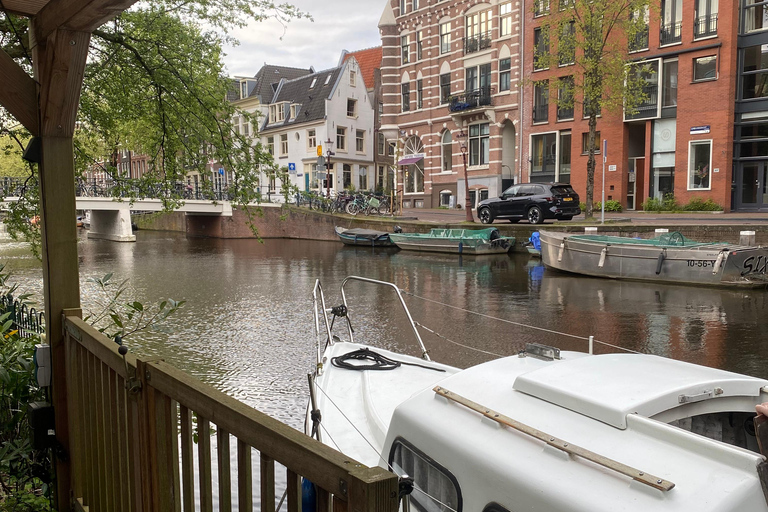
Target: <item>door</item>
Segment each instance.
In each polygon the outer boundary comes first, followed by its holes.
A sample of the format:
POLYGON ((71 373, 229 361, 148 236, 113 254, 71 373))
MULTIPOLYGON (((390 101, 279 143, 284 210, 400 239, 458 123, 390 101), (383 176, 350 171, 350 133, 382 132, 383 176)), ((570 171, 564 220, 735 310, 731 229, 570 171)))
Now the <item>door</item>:
POLYGON ((768 207, 768 162, 747 162, 742 164, 741 171, 741 199, 740 206, 747 209, 759 209, 768 207))
POLYGON ((307 193, 310 189, 310 174, 309 172, 305 172, 304 174, 305 180, 305 191, 307 191, 307 193))
POLYGON ((628 163, 627 184, 627 210, 635 210, 636 208, 637 173, 638 167, 637 158, 630 158, 628 163))

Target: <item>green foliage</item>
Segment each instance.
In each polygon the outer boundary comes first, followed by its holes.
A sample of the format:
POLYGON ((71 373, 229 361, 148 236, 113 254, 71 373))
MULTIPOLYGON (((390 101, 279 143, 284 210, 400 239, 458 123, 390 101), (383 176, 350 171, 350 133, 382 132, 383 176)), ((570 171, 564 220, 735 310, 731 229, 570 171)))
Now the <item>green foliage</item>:
POLYGON ((705 200, 698 198, 694 198, 681 208, 685 211, 722 211, 723 207, 716 203, 712 198, 708 198, 705 200))
POLYGON ((642 208, 644 211, 657 212, 673 212, 714 211, 721 211, 724 209, 711 198, 704 200, 698 198, 694 198, 684 205, 679 205, 673 194, 666 194, 661 201, 655 198, 649 198, 643 203, 642 208))
MULTIPOLYGON (((606 201, 606 206, 605 211, 610 212, 623 212, 623 207, 619 201, 613 200, 606 201)), ((594 202, 593 206, 593 210, 597 210, 602 211, 602 202, 594 202)), ((584 211, 586 210, 586 203, 580 201, 579 205, 581 210, 584 211)))

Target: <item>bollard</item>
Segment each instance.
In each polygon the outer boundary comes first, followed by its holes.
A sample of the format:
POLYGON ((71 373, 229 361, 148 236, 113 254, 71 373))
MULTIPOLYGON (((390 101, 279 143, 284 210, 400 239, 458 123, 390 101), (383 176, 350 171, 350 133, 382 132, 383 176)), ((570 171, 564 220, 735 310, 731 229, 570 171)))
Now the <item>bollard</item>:
POLYGON ((756 231, 740 231, 740 242, 739 240, 740 245, 749 246, 755 246, 756 238, 756 231))
POLYGON ((584 230, 585 230, 585 234, 590 235, 597 235, 598 231, 598 228, 596 227, 585 227, 584 230))

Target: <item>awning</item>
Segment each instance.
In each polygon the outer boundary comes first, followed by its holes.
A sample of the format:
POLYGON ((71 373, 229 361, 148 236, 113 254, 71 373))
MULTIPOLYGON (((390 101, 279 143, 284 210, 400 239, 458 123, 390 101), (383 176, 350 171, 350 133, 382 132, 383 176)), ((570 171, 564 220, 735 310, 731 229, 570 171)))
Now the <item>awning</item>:
POLYGON ((399 161, 396 165, 411 165, 416 163, 423 159, 423 158, 422 154, 417 156, 407 156, 399 161))

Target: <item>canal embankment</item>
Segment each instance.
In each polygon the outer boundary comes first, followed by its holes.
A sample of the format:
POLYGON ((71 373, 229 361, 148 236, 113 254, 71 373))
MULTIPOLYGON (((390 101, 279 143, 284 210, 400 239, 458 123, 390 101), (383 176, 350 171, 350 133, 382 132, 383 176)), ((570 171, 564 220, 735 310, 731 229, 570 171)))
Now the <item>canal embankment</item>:
MULTIPOLYGON (((407 210, 399 217, 352 216, 344 214, 329 213, 292 206, 266 204, 252 210, 250 215, 242 210, 234 210, 232 216, 186 215, 181 212, 133 215, 133 219, 139 229, 182 232, 189 237, 233 239, 261 238, 266 239, 293 239, 337 241, 333 227, 358 228, 391 231, 398 225, 405 232, 426 232, 434 228, 462 229, 486 227, 478 222, 471 224, 465 223, 465 213, 460 210, 407 210)), ((578 217, 571 221, 548 221, 540 225, 531 225, 524 222, 513 224, 501 220, 493 224, 505 236, 513 236, 520 242, 527 240, 533 231, 544 229, 572 232, 584 232, 586 227, 596 227, 599 234, 647 238, 655 236, 658 229, 681 233, 686 237, 700 242, 715 241, 739 243, 745 231, 754 232, 754 245, 768 245, 768 214, 756 213, 731 213, 727 214, 693 213, 688 214, 628 212, 606 214, 604 224, 598 219, 590 221, 578 217)))

